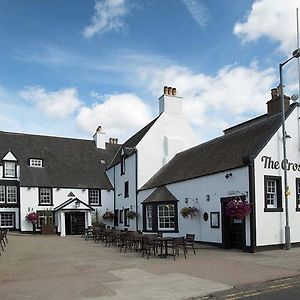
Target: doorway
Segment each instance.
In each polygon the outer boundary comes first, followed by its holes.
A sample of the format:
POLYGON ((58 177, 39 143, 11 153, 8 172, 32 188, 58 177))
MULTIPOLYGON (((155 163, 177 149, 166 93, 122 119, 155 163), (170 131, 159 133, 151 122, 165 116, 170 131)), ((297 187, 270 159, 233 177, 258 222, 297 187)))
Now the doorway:
MULTIPOLYGON (((235 197, 227 197, 225 198, 221 198, 222 220, 222 242, 223 248, 229 249, 230 248, 243 249, 245 244, 245 226, 244 219, 242 219, 242 220, 227 216, 225 213, 225 209, 227 204, 230 200, 233 200, 237 198, 235 197)), ((238 197, 242 200, 246 200, 245 199, 244 195, 243 197, 238 197)))
POLYGON ((83 234, 85 230, 85 213, 83 212, 66 212, 65 215, 66 235, 72 235, 83 234))

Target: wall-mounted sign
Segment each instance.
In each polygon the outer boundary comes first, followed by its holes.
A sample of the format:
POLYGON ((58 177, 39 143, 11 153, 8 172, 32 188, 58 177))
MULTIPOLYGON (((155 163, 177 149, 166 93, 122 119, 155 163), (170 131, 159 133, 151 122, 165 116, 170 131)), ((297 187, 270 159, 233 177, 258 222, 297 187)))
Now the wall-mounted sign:
MULTIPOLYGON (((272 169, 276 170, 282 168, 280 169, 284 169, 284 163, 283 159, 280 163, 278 160, 273 160, 271 156, 262 156, 261 161, 262 162, 265 169, 272 169)), ((300 171, 300 164, 299 164, 295 162, 290 162, 287 158, 286 163, 287 171, 300 171)))

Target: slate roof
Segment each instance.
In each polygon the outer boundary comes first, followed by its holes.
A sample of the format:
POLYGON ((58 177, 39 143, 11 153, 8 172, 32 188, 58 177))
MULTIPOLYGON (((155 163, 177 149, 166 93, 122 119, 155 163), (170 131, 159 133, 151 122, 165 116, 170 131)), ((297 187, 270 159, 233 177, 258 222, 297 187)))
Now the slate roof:
MULTIPOLYGON (((225 135, 194 147, 179 153, 167 164, 158 171, 140 190, 143 190, 176 182, 186 180, 236 168, 246 165, 249 161, 250 157, 256 157, 262 149, 281 126, 282 115, 279 113, 271 116, 267 114, 235 126, 224 131, 225 135)), ((287 117, 294 109, 296 105, 292 104, 286 114, 287 117)))
POLYGON ((93 188, 112 189, 111 184, 105 172, 105 170, 117 151, 120 145, 106 143, 107 149, 97 149, 94 140, 87 140, 64 138, 47 136, 13 133, 0 131, 0 165, 2 159, 8 151, 12 152, 18 160, 21 169, 20 176, 20 185, 25 186, 38 187, 45 186, 50 187, 73 188, 93 188), (43 159, 43 168, 39 168, 29 167, 29 158, 38 158, 43 159))
POLYGON ((81 210, 96 210, 93 207, 85 203, 79 199, 77 198, 71 198, 69 199, 58 206, 54 208, 54 211, 57 211, 63 209, 70 204, 76 201, 77 202, 79 202, 81 206, 80 209, 81 210))
POLYGON ((130 138, 121 146, 112 161, 108 168, 108 169, 116 165, 121 162, 121 154, 123 148, 124 152, 125 156, 129 156, 133 154, 136 150, 135 148, 149 130, 152 127, 159 117, 160 116, 158 116, 130 138))
POLYGON ((165 202, 172 201, 178 201, 174 195, 164 186, 161 186, 156 189, 142 202, 143 204, 147 203, 160 202, 167 201, 165 202))

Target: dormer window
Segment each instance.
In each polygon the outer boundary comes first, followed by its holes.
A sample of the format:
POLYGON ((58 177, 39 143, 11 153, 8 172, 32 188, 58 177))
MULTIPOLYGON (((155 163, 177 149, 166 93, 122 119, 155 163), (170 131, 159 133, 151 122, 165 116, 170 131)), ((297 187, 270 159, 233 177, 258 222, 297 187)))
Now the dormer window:
POLYGON ((121 175, 125 174, 125 157, 123 156, 121 156, 121 175))
POLYGON ((15 162, 5 161, 4 164, 4 177, 11 178, 15 178, 16 176, 16 164, 15 162))
POLYGON ((43 160, 41 159, 32 158, 30 159, 29 160, 29 166, 31 167, 35 167, 39 168, 43 167, 43 160))

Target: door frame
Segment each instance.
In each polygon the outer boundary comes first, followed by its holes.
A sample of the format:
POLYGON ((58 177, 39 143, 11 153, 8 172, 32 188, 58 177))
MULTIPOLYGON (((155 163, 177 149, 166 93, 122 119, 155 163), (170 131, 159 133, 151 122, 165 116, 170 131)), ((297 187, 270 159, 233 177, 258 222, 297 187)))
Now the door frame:
MULTIPOLYGON (((221 206, 222 229, 222 248, 227 249, 239 249, 244 250, 246 246, 245 242, 246 242, 245 222, 245 218, 243 218, 242 225, 242 247, 240 248, 233 248, 231 245, 231 235, 229 217, 227 217, 225 213, 225 209, 226 205, 229 201, 237 199, 237 198, 236 196, 232 196, 228 197, 224 197, 220 198, 221 206)), ((243 195, 239 196, 238 197, 238 198, 242 200, 245 201, 246 199, 247 198, 243 195)))

